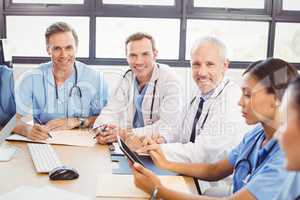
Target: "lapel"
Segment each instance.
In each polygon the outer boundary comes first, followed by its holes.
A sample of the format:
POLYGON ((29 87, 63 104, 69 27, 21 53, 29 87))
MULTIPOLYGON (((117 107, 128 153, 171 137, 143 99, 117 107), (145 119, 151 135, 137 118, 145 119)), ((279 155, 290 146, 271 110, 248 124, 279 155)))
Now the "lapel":
MULTIPOLYGON (((145 94, 143 102, 142 101, 143 118, 145 126, 147 125, 150 118, 151 106, 153 98, 154 98, 154 103, 154 105, 157 103, 158 102, 155 102, 157 99, 156 97, 159 95, 157 95, 159 92, 158 87, 158 83, 156 83, 156 86, 155 85, 155 81, 159 82, 158 81, 160 74, 160 69, 158 68, 158 64, 156 64, 153 70, 151 78, 149 82, 148 81, 148 86, 145 94), (155 97, 154 97, 153 96, 154 86, 155 88, 156 87, 155 97)), ((154 106, 153 107, 153 113, 152 118, 155 119, 154 115, 156 108, 155 110, 155 106, 154 106)))

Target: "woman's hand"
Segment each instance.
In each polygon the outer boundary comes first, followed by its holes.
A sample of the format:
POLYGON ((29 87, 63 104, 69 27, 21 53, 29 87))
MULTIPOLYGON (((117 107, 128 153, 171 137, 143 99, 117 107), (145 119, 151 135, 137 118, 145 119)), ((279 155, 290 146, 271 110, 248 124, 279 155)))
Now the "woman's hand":
POLYGON ((155 165, 160 168, 164 169, 168 169, 170 163, 166 158, 164 155, 164 154, 160 147, 160 144, 157 144, 155 141, 151 140, 147 140, 147 143, 143 142, 143 146, 144 145, 141 149, 137 150, 138 153, 142 153, 141 152, 145 153, 149 153, 155 165))
POLYGON ((145 168, 141 165, 137 163, 134 163, 132 167, 132 169, 134 177, 134 183, 137 187, 150 194, 154 189, 154 188, 162 186, 161 185, 161 183, 158 177, 151 171, 145 168))

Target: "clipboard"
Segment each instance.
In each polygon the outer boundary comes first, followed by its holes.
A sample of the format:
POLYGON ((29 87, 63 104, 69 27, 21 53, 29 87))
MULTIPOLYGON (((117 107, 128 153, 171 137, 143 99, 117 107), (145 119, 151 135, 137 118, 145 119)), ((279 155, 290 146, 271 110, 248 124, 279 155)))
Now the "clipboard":
MULTIPOLYGON (((127 158, 123 155, 111 155, 111 161, 116 164, 113 168, 112 171, 113 174, 118 174, 131 175, 132 173, 132 172, 128 163, 128 162, 127 158)), ((146 168, 152 171, 157 175, 176 176, 180 175, 179 174, 166 170, 157 168, 152 160, 150 156, 140 156, 139 154, 139 158, 143 163, 146 168)))

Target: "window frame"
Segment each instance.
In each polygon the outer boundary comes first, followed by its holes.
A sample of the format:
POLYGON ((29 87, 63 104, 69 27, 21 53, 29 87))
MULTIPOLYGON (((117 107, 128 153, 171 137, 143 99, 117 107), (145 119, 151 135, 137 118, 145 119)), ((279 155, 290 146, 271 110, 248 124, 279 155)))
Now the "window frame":
MULTIPOLYGON (((85 0, 82 5, 76 4, 72 5, 66 4, 20 4, 12 3, 12 0, 4 0, 0 6, 0 37, 6 37, 6 16, 10 15, 23 16, 29 15, 34 16, 90 16, 89 33, 90 40, 89 45, 89 58, 79 58, 77 59, 91 65, 127 65, 126 59, 120 58, 96 58, 96 17, 120 17, 165 18, 176 18, 180 19, 180 37, 178 54, 180 58, 175 60, 160 59, 159 62, 165 63, 175 67, 189 67, 189 61, 185 60, 186 44, 186 28, 188 19, 210 19, 215 20, 260 21, 269 22, 267 58, 273 56, 275 39, 276 22, 296 22, 300 23, 300 11, 288 11, 282 9, 282 0, 265 0, 265 9, 240 9, 232 8, 228 9, 222 8, 213 8, 193 7, 194 0, 175 0, 175 6, 133 5, 127 5, 103 4, 102 0, 85 0)), ((50 60, 46 57, 25 57, 19 56, 14 58, 15 63, 35 64, 50 60)), ((231 61, 230 68, 244 68, 251 62, 231 61)), ((296 64, 300 70, 300 62, 296 64)))
POLYGON ((223 7, 225 8, 204 7, 194 7, 194 0, 190 0, 188 6, 189 11, 190 9, 190 17, 212 17, 216 19, 224 19, 231 18, 231 19, 235 18, 239 19, 240 18, 246 17, 246 19, 264 19, 269 16, 271 15, 272 7, 272 1, 270 0, 265 0, 264 7, 264 9, 257 9, 237 8, 229 8, 223 7))
POLYGON ((21 13, 28 14, 26 13, 45 14, 52 14, 73 13, 80 13, 80 15, 84 15, 82 14, 88 15, 89 11, 89 5, 91 1, 87 0, 84 0, 83 4, 37 4, 19 3, 13 3, 12 0, 4 0, 5 2, 5 11, 9 13, 16 13, 23 14, 21 13))
POLYGON ((283 10, 283 1, 285 0, 281 0, 277 1, 275 0, 274 5, 274 17, 276 21, 281 22, 300 22, 300 9, 299 11, 291 10, 283 10))

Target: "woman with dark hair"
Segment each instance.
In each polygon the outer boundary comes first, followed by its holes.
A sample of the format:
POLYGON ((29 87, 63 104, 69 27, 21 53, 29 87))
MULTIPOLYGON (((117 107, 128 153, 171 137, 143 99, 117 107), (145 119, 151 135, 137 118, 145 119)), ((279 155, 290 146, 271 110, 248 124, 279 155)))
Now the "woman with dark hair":
MULTIPOLYGON (((283 155, 275 138, 273 137, 279 126, 279 107, 284 92, 290 82, 295 79, 298 75, 296 68, 281 59, 270 58, 263 61, 258 61, 250 65, 243 74, 242 93, 239 103, 242 109, 242 114, 245 119, 247 124, 258 124, 253 130, 247 133, 239 145, 230 152, 227 159, 221 160, 215 163, 178 163, 167 161, 159 148, 156 144, 148 146, 148 151, 156 165, 161 168, 170 170, 178 173, 208 181, 217 181, 233 174, 233 194, 228 199, 240 199, 247 200, 262 199, 260 200, 273 199, 278 193, 279 189, 284 181, 287 173, 282 169, 283 159, 283 155)), ((219 199, 214 197, 200 196, 190 195, 171 190, 162 185, 160 181, 152 172, 138 164, 134 162, 133 169, 136 185, 145 191, 152 194, 158 198, 175 200, 179 199, 219 199)))
POLYGON ((290 85, 287 91, 284 96, 284 100, 281 109, 281 114, 283 121, 282 127, 276 136, 278 139, 281 147, 285 154, 285 168, 289 171, 288 176, 281 189, 279 195, 275 200, 300 200, 300 145, 300 78, 296 78, 298 79, 290 85))

